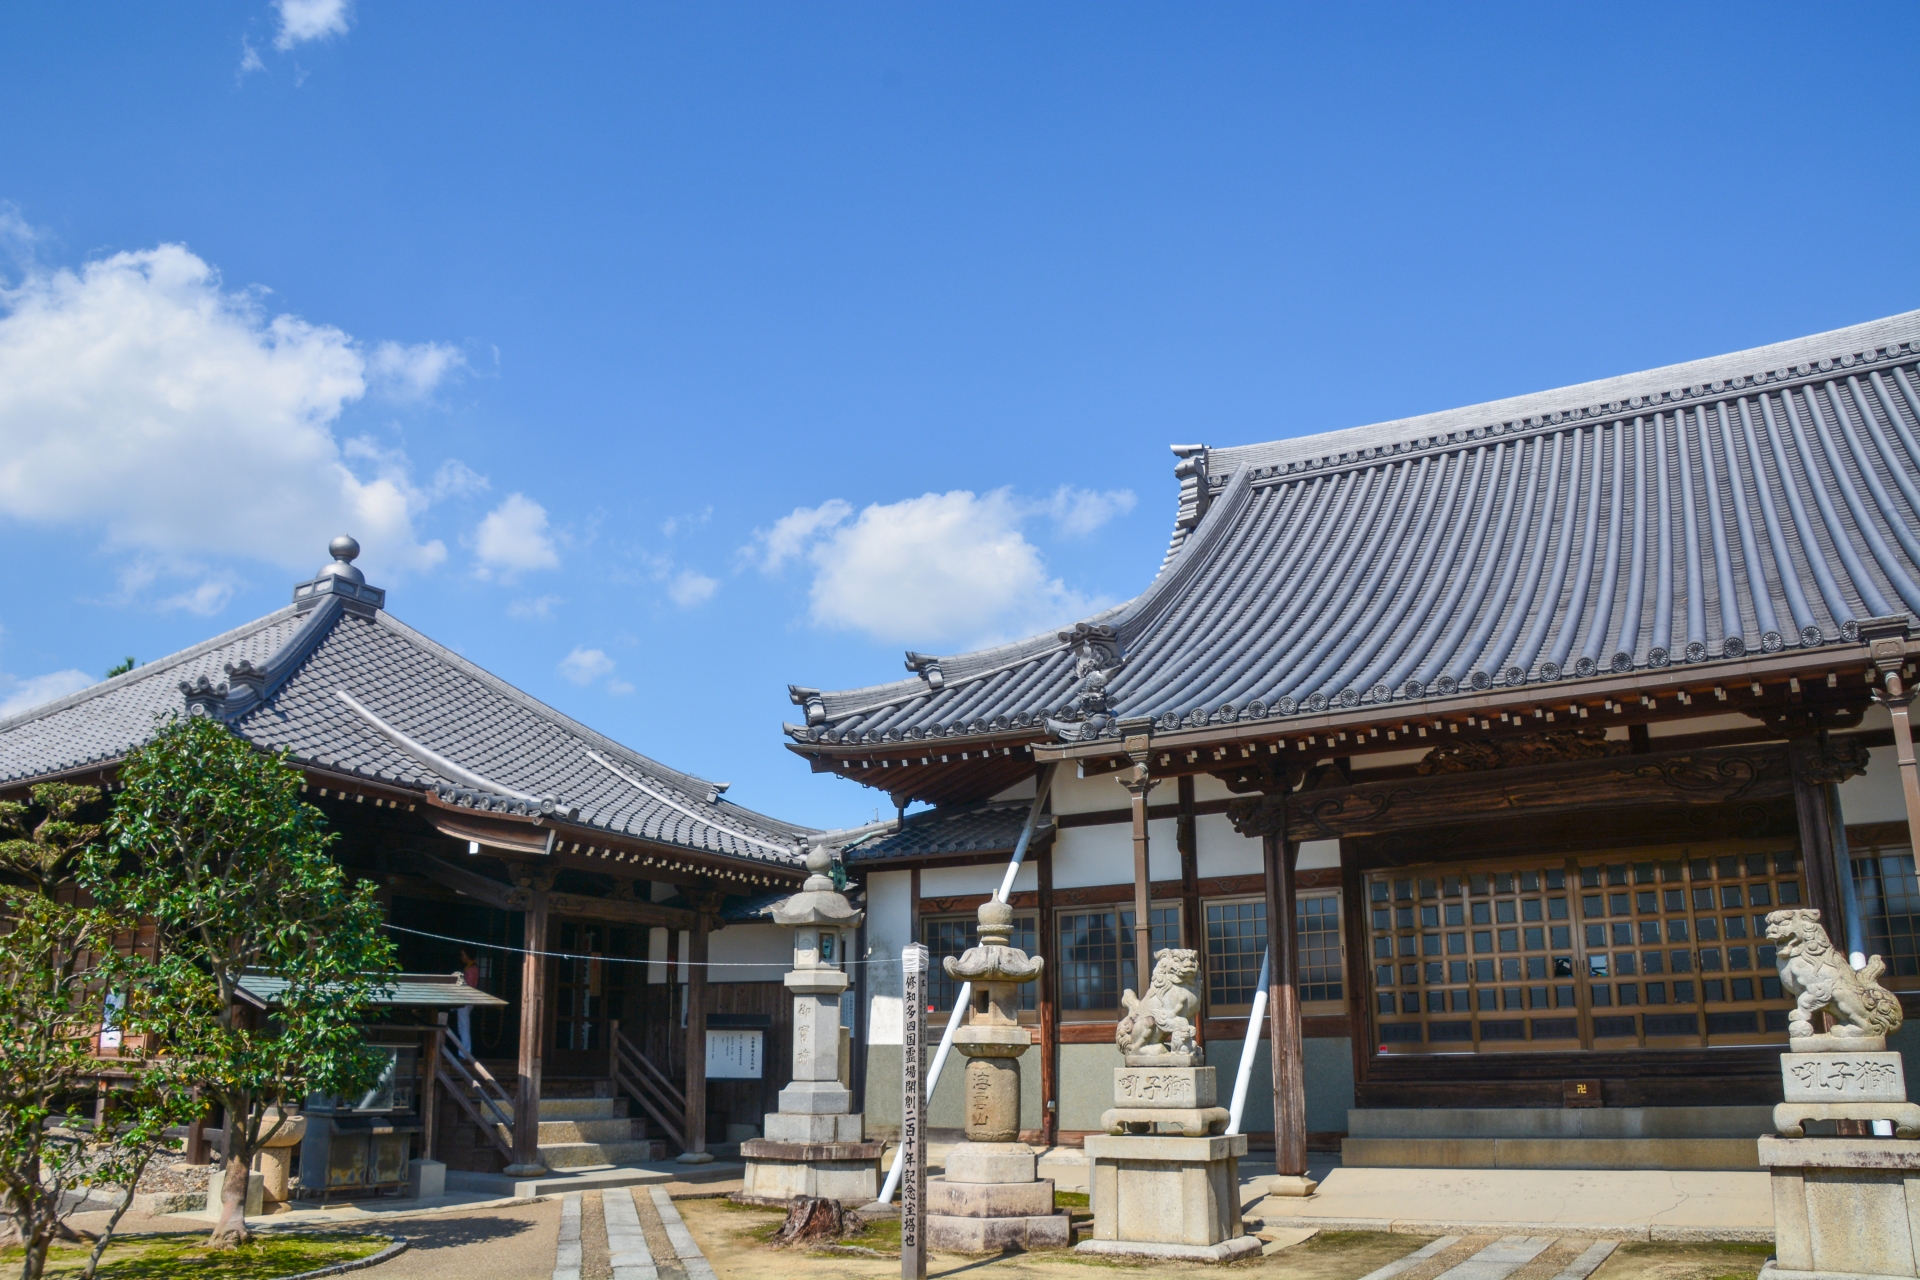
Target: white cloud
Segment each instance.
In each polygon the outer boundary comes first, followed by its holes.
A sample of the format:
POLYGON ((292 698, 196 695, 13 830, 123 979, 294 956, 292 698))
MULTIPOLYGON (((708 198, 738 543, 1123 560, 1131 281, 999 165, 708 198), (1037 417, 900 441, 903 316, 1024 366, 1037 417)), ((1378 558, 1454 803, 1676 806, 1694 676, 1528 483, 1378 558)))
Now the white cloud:
POLYGON ((961 490, 865 507, 849 524, 848 505, 838 500, 792 513, 759 539, 755 556, 763 564, 781 565, 803 550, 816 571, 811 587, 811 617, 818 626, 859 631, 885 641, 981 640, 1073 621, 1098 607, 1048 575, 1039 551, 1024 536, 1019 525, 1036 510, 1004 489, 980 495, 961 490))
POLYGON ((589 684, 600 677, 610 674, 615 668, 615 662, 601 649, 576 646, 560 663, 558 669, 563 678, 582 686, 589 684))
POLYGON ((448 459, 442 463, 436 472, 430 489, 431 496, 436 500, 448 497, 467 496, 490 490, 490 483, 487 477, 476 472, 457 459, 448 459))
POLYGON ((429 568, 445 558, 443 543, 421 539, 414 525, 436 496, 411 482, 407 457, 364 438, 339 443, 332 431, 344 408, 367 393, 370 358, 348 333, 291 316, 266 314, 259 291, 228 291, 213 268, 181 245, 164 245, 94 261, 75 271, 30 266, 16 288, 0 288, 0 513, 31 523, 99 529, 109 548, 176 557, 193 554, 252 555, 294 570, 314 568, 331 536, 349 532, 361 540, 371 572, 429 568))
POLYGON ((673 516, 662 522, 661 531, 664 536, 671 538, 683 531, 701 527, 709 522, 713 513, 713 507, 709 505, 698 512, 673 516))
POLYGON ((617 695, 625 695, 634 692, 635 686, 625 680, 614 678, 608 680, 606 687, 608 692, 617 695))
POLYGON ((716 592, 720 584, 716 579, 701 574, 691 569, 684 569, 673 578, 668 587, 668 594, 674 603, 682 607, 692 607, 707 602, 716 592))
POLYGON ((776 522, 769 531, 756 530, 751 544, 742 550, 743 557, 754 563, 764 572, 778 572, 791 559, 801 554, 817 534, 840 524, 852 515, 852 505, 840 499, 831 499, 814 508, 801 507, 776 522))
POLYGON ((273 0, 280 22, 274 43, 276 48, 283 51, 289 50, 299 43, 347 34, 352 11, 347 0, 273 0))
POLYGON ((243 56, 236 72, 236 81, 243 80, 249 73, 265 71, 266 67, 258 52, 249 39, 242 37, 243 56))
POLYGON ((157 606, 164 611, 180 610, 202 616, 212 616, 223 610, 233 594, 234 584, 223 576, 205 578, 192 588, 159 601, 157 606))
POLYGON ((548 594, 537 597, 517 599, 509 604, 506 611, 510 617, 521 620, 545 620, 551 617, 553 610, 565 601, 561 596, 548 594))
POLYGON ((95 678, 74 668, 23 679, 0 675, 0 720, 66 696, 97 683, 95 678))
POLYGON ((408 345, 387 341, 376 345, 368 359, 369 377, 374 386, 390 399, 402 402, 424 401, 448 375, 466 364, 465 357, 458 349, 446 344, 432 342, 408 345))
POLYGON ((1094 531, 1114 518, 1131 512, 1137 501, 1134 492, 1127 490, 1098 492, 1061 485, 1042 506, 1054 521, 1062 534, 1068 536, 1083 536, 1094 531))
POLYGON ((482 577, 498 576, 509 582, 523 572, 557 568, 559 559, 549 528, 548 514, 543 506, 519 493, 513 493, 481 521, 475 532, 473 542, 478 561, 475 572, 482 577))

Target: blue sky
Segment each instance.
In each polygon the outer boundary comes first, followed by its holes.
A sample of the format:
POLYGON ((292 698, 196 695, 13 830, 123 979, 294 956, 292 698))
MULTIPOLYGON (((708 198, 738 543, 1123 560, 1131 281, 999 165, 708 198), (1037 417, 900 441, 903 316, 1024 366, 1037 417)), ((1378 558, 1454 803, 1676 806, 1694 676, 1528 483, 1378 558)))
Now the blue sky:
POLYGON ((865 820, 884 797, 808 771, 782 747, 788 681, 836 688, 898 678, 904 648, 943 652, 1071 622, 1146 585, 1173 521, 1172 442, 1235 444, 1340 428, 1771 342, 1920 306, 1919 8, 1912 6, 460 5, 209 2, 189 6, 10 5, 0 19, 0 483, 7 588, 0 609, 0 704, 66 691, 129 653, 149 660, 280 606, 335 532, 353 531, 395 614, 554 705, 650 754, 733 787, 738 802, 825 826, 865 820))

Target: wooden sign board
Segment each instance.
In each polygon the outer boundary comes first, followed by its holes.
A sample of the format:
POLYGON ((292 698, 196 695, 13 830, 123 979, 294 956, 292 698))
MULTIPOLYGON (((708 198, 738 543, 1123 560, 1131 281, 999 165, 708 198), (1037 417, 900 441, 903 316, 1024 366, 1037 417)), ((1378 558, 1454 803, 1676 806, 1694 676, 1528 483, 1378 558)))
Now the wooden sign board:
POLYGON ((1563 1084, 1563 1105, 1567 1108, 1602 1107, 1601 1081, 1597 1080, 1565 1080, 1563 1084))
POLYGON ((709 1029, 707 1034, 706 1075, 708 1079, 760 1079, 763 1075, 763 1032, 758 1029, 709 1029))

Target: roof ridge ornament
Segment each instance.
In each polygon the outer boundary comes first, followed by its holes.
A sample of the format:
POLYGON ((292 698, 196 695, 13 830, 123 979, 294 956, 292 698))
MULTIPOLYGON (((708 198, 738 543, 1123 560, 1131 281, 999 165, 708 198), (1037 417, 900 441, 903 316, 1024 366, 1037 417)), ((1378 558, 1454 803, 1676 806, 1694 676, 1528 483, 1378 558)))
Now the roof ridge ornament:
POLYGON ((364 574, 351 563, 361 552, 360 544, 349 535, 339 535, 329 543, 329 552, 334 558, 310 579, 294 586, 292 600, 301 613, 310 610, 328 596, 340 598, 350 612, 369 619, 384 606, 386 593, 383 589, 367 585, 364 574))
POLYGON ((905 655, 905 665, 907 670, 921 676, 926 682, 931 690, 937 692, 943 688, 945 681, 940 658, 936 656, 923 654, 908 650, 905 655))
POLYGON ((1058 633, 1058 638, 1075 656, 1074 674, 1079 680, 1074 697, 1057 714, 1046 719, 1048 729, 1064 741, 1091 739, 1100 736, 1114 723, 1111 695, 1106 691, 1110 680, 1125 662, 1116 630, 1112 625, 1083 622, 1058 633))
POLYGON ((327 634, 348 602, 341 596, 317 595, 306 618, 277 650, 258 665, 246 658, 224 664, 225 679, 214 679, 205 674, 178 683, 189 716, 206 716, 229 724, 270 698, 327 634))

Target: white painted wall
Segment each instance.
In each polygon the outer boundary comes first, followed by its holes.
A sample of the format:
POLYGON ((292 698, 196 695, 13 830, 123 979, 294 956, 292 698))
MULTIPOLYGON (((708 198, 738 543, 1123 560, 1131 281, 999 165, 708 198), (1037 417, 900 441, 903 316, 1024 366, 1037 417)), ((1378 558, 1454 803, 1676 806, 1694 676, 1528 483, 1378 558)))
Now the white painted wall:
MULTIPOLYGON (((1129 793, 1120 785, 1117 774, 1104 774, 1089 778, 1079 778, 1072 765, 1064 765, 1056 772, 1052 795, 1052 810, 1055 814, 1094 812, 1126 809, 1130 802, 1129 793)), ((1150 798, 1159 799, 1166 785, 1150 794, 1150 798)))
MULTIPOLYGON (((927 868, 921 872, 921 889, 923 897, 987 894, 997 891, 1007 869, 1004 861, 974 866, 927 868)), ((1037 865, 1029 859, 1023 863, 1014 881, 1014 892, 1036 891, 1038 887, 1037 865)))
POLYGON ((1906 817, 1902 785, 1900 780, 1895 749, 1889 746, 1870 749, 1868 768, 1864 775, 1846 780, 1839 787, 1841 810, 1845 823, 1852 824, 1904 821, 1906 817))
MULTIPOLYGON (((1053 849, 1053 881, 1056 889, 1133 883, 1132 829, 1130 823, 1109 823, 1096 826, 1071 828, 1058 832, 1053 849)), ((1154 880, 1179 880, 1180 873, 1174 819, 1160 819, 1149 822, 1149 875, 1154 880)))
POLYGON ((899 959, 901 950, 911 939, 911 875, 908 870, 870 873, 865 878, 867 894, 867 955, 859 958, 868 962, 867 975, 870 1008, 868 1020, 869 1044, 898 1045, 902 1043, 902 985, 899 959))
POLYGON ((1296 870, 1312 870, 1338 867, 1340 863, 1340 849, 1338 840, 1325 840, 1303 842, 1299 851, 1296 870))
POLYGON ((709 935, 709 961, 714 967, 709 970, 708 981, 712 983, 729 983, 781 980, 791 966, 794 931, 766 922, 732 924, 709 935))
MULTIPOLYGON (((1205 814, 1197 816, 1195 823, 1198 872, 1201 877, 1209 878, 1263 873, 1261 840, 1243 837, 1236 832, 1225 814, 1205 814)), ((1196 788, 1196 800, 1201 799, 1196 788)))

